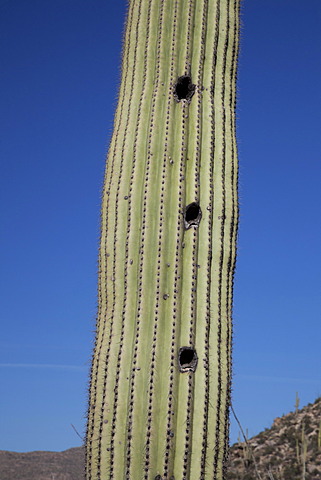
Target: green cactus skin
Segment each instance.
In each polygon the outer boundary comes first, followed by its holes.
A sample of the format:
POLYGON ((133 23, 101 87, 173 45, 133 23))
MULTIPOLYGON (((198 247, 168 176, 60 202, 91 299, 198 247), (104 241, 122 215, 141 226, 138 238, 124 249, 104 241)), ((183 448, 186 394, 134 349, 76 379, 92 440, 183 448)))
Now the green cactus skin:
POLYGON ((231 372, 232 298, 238 215, 237 188, 237 155, 235 133, 236 74, 239 32, 239 0, 130 0, 123 52, 121 87, 107 163, 102 202, 99 266, 99 299, 96 339, 92 364, 86 446, 86 480, 219 480, 223 477, 228 445, 231 372))

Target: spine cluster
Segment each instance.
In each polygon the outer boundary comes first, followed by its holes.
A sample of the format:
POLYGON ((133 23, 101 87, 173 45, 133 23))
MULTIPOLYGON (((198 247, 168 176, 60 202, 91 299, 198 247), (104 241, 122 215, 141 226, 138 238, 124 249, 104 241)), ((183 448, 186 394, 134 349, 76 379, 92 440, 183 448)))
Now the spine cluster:
POLYGON ((222 480, 228 444, 232 333, 231 314, 238 214, 237 189, 237 155, 235 133, 236 74, 239 31, 239 0, 130 0, 122 61, 122 78, 105 176, 101 216, 101 236, 99 260, 99 302, 95 346, 92 364, 86 446, 86 480, 222 480))

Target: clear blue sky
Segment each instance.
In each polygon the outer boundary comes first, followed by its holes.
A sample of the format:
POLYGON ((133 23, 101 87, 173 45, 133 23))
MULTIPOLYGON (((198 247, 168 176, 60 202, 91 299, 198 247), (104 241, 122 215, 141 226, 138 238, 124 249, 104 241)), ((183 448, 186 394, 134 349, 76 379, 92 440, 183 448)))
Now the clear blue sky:
MULTIPOLYGON (((70 424, 84 434, 88 377, 96 311, 96 281, 100 199, 106 153, 111 132, 120 76, 120 53, 126 1, 95 0, 0 0, 0 162, 1 259, 0 346, 1 421, 0 449, 20 451, 41 450, 61 450, 82 444, 70 424)), ((234 305, 234 407, 244 428, 252 435, 271 425, 273 418, 293 409, 296 391, 304 405, 321 395, 321 126, 321 0, 243 0, 242 35, 238 80, 238 135, 240 170, 240 227, 234 305)), ((232 419, 231 440, 236 441, 239 430, 232 419)))

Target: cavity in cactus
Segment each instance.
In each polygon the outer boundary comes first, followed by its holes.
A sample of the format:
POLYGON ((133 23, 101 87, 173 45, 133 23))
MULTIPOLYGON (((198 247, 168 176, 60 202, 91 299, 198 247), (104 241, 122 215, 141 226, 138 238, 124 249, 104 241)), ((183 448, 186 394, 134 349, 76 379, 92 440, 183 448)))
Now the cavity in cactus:
POLYGON ((99 265, 99 302, 95 346, 92 363, 86 447, 86 480, 222 480, 228 446, 232 333, 231 316, 238 213, 237 188, 237 153, 235 135, 236 76, 239 30, 239 0, 130 0, 122 61, 122 77, 112 139, 108 154, 102 202, 99 265))

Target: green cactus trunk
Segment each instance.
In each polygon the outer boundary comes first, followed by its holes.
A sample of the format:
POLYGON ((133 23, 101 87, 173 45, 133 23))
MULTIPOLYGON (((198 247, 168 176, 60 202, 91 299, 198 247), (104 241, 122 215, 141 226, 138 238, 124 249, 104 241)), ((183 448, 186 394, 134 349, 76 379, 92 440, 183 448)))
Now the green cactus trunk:
POLYGON ((96 339, 91 376, 86 453, 86 480, 197 480, 222 479, 228 446, 231 369, 231 314, 238 214, 237 191, 237 156, 235 134, 236 73, 239 31, 239 0, 130 0, 123 51, 122 78, 103 191, 99 267, 99 304, 96 339))

